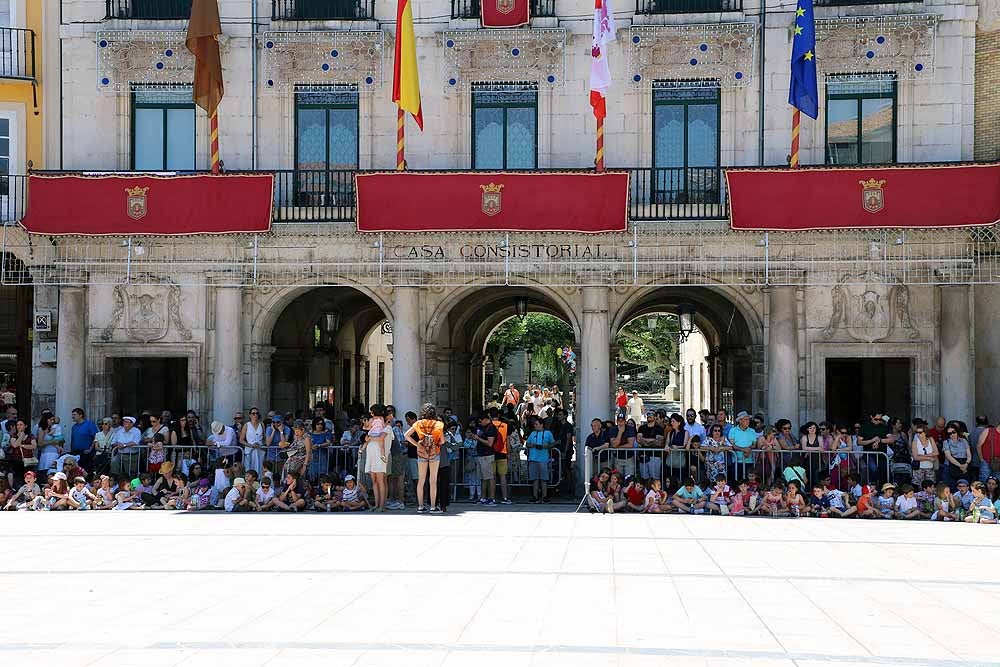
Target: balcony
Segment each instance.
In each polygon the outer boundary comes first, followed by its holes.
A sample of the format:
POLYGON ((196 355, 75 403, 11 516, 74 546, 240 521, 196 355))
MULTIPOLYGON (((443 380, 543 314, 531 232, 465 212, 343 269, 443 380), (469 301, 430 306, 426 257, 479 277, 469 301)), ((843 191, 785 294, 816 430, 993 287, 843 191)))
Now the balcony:
POLYGON ((2 27, 0 31, 0 78, 33 81, 35 77, 35 34, 33 30, 27 29, 2 27))
POLYGON ((185 20, 190 19, 192 0, 107 0, 107 11, 106 18, 111 19, 134 20, 185 20))
POLYGON ((923 0, 814 0, 815 6, 841 6, 864 5, 891 4, 911 3, 916 4, 922 3, 923 0))
POLYGON ((272 0, 272 20, 281 20, 298 21, 307 20, 373 20, 375 15, 375 0, 272 0))
POLYGON ((678 13, 712 13, 738 11, 743 11, 743 0, 636 0, 636 6, 635 13, 639 15, 673 14, 678 13))
MULTIPOLYGON (((454 19, 479 19, 481 15, 481 0, 451 0, 451 17, 454 19)), ((532 18, 537 17, 556 17, 555 0, 530 0, 530 15, 532 18)))

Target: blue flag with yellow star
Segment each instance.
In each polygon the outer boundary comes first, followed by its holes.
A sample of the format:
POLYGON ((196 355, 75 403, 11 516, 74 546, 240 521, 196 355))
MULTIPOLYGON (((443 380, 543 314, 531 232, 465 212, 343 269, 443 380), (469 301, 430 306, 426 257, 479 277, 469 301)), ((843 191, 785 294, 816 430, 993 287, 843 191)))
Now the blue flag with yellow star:
POLYGON ((798 0, 793 31, 789 103, 811 118, 816 119, 818 115, 818 97, 815 49, 816 44, 813 7, 813 0, 798 0))

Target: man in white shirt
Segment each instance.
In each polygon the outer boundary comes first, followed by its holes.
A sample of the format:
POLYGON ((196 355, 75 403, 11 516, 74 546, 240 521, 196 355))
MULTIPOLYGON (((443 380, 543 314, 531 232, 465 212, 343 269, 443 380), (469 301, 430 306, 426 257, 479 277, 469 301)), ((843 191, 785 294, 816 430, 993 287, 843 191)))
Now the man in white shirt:
POLYGON ((630 398, 627 403, 628 417, 634 420, 636 424, 643 423, 645 411, 643 402, 637 391, 633 391, 630 398))
POLYGON ((696 435, 700 437, 701 442, 705 442, 707 436, 705 427, 697 421, 697 413, 693 408, 689 408, 686 412, 685 418, 686 418, 685 430, 689 437, 692 437, 696 435))
POLYGON ((237 442, 236 434, 233 428, 218 421, 213 421, 211 425, 212 435, 208 436, 208 445, 217 447, 217 455, 223 457, 228 457, 232 460, 240 460, 242 453, 237 442), (238 452, 240 456, 236 456, 238 452))
POLYGON ((123 416, 122 425, 113 431, 110 441, 112 448, 112 471, 119 476, 124 475, 132 477, 139 475, 139 446, 141 442, 142 435, 139 429, 135 427, 136 419, 131 416, 123 416))

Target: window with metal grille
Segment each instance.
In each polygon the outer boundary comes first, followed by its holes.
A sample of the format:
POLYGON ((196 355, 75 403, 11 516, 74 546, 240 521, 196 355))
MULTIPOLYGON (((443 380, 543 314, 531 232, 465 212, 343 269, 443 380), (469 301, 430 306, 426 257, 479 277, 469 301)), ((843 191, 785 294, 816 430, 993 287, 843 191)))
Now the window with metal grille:
POLYGON ((472 120, 473 126, 472 169, 535 169, 537 165, 537 85, 532 83, 485 83, 472 85, 472 120))
POLYGON ((705 203, 719 201, 720 124, 720 84, 714 80, 696 80, 692 81, 656 81, 653 88, 653 140, 654 194, 659 203, 705 203))

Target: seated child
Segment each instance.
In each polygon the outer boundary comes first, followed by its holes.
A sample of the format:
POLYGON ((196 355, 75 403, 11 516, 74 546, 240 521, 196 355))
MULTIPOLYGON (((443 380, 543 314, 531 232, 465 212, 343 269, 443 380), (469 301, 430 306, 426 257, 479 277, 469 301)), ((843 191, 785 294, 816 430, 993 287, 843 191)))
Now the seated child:
POLYGON ((885 519, 892 519, 895 515, 895 507, 896 501, 895 494, 896 486, 890 482, 885 482, 881 489, 881 493, 876 500, 880 518, 885 519))
POLYGON ((315 496, 312 508, 316 511, 321 512, 329 512, 336 508, 338 503, 335 490, 331 478, 325 474, 319 479, 320 486, 320 490, 315 496))
POLYGON ((952 494, 958 510, 959 520, 963 520, 965 516, 969 513, 974 497, 967 479, 959 479, 956 485, 958 490, 952 494))
POLYGON ((113 507, 114 510, 128 510, 134 508, 138 509, 141 505, 135 502, 135 496, 133 492, 131 482, 126 478, 119 480, 117 493, 115 495, 115 503, 113 507))
POLYGON ((856 514, 857 508, 851 504, 851 499, 849 494, 832 486, 832 476, 826 475, 823 480, 823 489, 825 494, 829 501, 828 511, 831 516, 843 518, 856 514))
POLYGON ((706 494, 696 484, 694 478, 688 477, 684 485, 674 494, 673 501, 673 505, 679 513, 696 514, 703 514, 707 503, 706 494))
POLYGON ((769 515, 774 517, 783 516, 788 516, 790 512, 780 483, 776 480, 772 485, 771 489, 764 494, 760 510, 761 514, 769 515))
POLYGON ((110 509, 114 506, 115 500, 115 494, 112 485, 111 478, 107 475, 101 475, 99 479, 99 487, 96 492, 96 500, 94 504, 95 509, 103 510, 110 509))
POLYGON ((341 509, 348 511, 354 511, 363 510, 367 508, 368 503, 366 495, 362 493, 360 487, 358 487, 354 476, 349 474, 344 477, 344 488, 340 493, 338 505, 341 509))
POLYGON ((953 497, 947 484, 939 483, 936 487, 936 496, 934 510, 931 516, 931 520, 948 521, 959 521, 958 513, 960 505, 953 497))
POLYGON ((800 482, 796 479, 788 481, 785 500, 787 505, 790 516, 795 517, 800 517, 806 509, 806 502, 800 491, 800 482))
POLYGON ((997 524, 997 517, 994 505, 986 494, 986 485, 979 481, 974 481, 971 486, 971 492, 973 495, 973 499, 969 515, 965 517, 965 521, 972 523, 997 524))
POLYGON ((155 494, 155 490, 153 482, 153 477, 151 473, 145 472, 139 476, 140 484, 134 489, 136 498, 144 508, 153 507, 160 507, 158 498, 155 494))
POLYGON ((73 509, 82 510, 90 509, 98 498, 87 488, 86 479, 78 476, 74 478, 74 485, 69 497, 69 504, 73 509))
POLYGON ((806 509, 806 514, 822 518, 827 518, 830 516, 831 502, 824 489, 821 485, 813 485, 809 501, 809 505, 806 509))
POLYGON ((228 513, 231 512, 244 512, 250 510, 249 501, 245 496, 247 484, 246 479, 242 477, 238 477, 233 480, 232 486, 225 496, 224 503, 224 511, 228 513))
POLYGON ((42 492, 40 487, 36 482, 36 473, 32 470, 26 470, 23 475, 24 483, 10 499, 6 504, 4 510, 31 510, 35 509, 35 503, 36 499, 42 498, 42 492))
POLYGON ((175 491, 164 496, 161 501, 166 509, 179 510, 185 510, 189 504, 190 492, 187 483, 188 479, 186 473, 177 473, 175 476, 178 481, 175 491))
POLYGON ((627 480, 624 492, 625 498, 627 502, 627 509, 634 512, 646 512, 645 498, 646 494, 645 488, 641 480, 637 476, 627 480))
POLYGON ((878 508, 878 504, 875 498, 876 493, 874 487, 866 485, 860 487, 860 495, 857 499, 856 509, 858 517, 868 519, 879 518, 881 515, 878 508))
POLYGON ((285 484, 277 495, 274 500, 274 505, 278 510, 295 512, 306 509, 306 491, 305 486, 301 480, 299 473, 290 470, 285 477, 285 484))
POLYGON ((896 518, 903 519, 921 519, 928 518, 930 514, 925 514, 921 511, 920 502, 917 497, 911 484, 905 483, 900 486, 900 496, 896 499, 895 514, 896 518))
POLYGON ((729 515, 731 512, 731 506, 733 493, 727 482, 725 474, 717 474, 715 477, 715 485, 712 489, 708 504, 709 513, 713 513, 723 515, 729 515))
POLYGON ((270 476, 265 475, 262 479, 259 487, 255 495, 255 500, 253 509, 256 511, 272 511, 275 507, 274 501, 275 499, 275 493, 272 487, 272 481, 270 476))
POLYGON ((925 515, 929 518, 935 509, 936 494, 934 481, 929 479, 924 479, 921 483, 921 490, 914 495, 918 500, 921 513, 925 515))
POLYGON ((748 479, 737 484, 737 491, 733 496, 731 511, 733 515, 740 516, 750 516, 758 513, 760 509, 760 499, 757 491, 752 488, 748 479))
POLYGON ((206 477, 202 477, 197 482, 191 494, 187 509, 190 511, 197 511, 209 509, 214 505, 211 501, 213 491, 210 480, 206 477))
POLYGON ((669 513, 669 506, 667 502, 667 494, 662 490, 662 486, 659 479, 653 478, 648 483, 648 490, 646 493, 644 501, 644 511, 648 513, 669 513))

